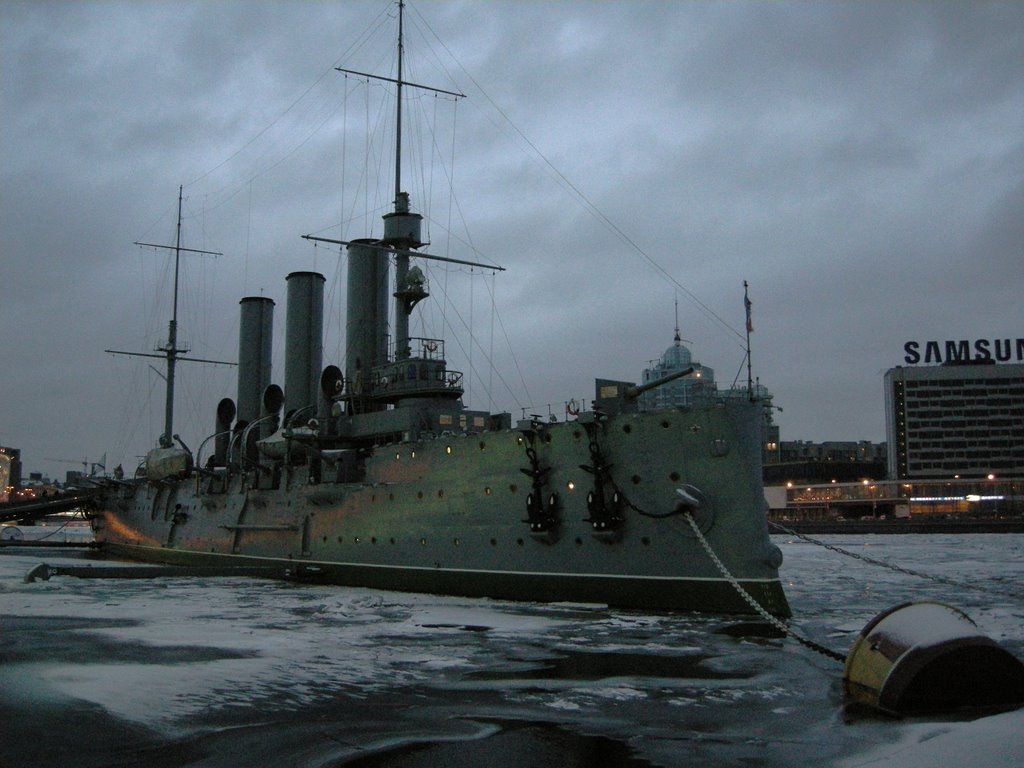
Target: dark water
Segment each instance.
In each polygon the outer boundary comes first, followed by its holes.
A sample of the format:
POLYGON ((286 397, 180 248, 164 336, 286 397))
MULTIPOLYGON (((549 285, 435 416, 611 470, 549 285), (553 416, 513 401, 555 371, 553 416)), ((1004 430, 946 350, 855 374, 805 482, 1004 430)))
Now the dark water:
MULTIPOLYGON (((953 732, 962 743, 973 729, 996 726, 998 747, 974 756, 976 765, 1004 765, 1005 754, 1024 756, 1023 720, 894 720, 844 705, 840 663, 802 647, 755 620, 609 610, 601 606, 531 604, 435 597, 243 579, 88 580, 62 577, 26 585, 21 577, 37 562, 83 564, 64 552, 0 551, 0 766, 158 766, 550 766, 656 766, 910 765, 901 743, 953 732), (903 762, 876 762, 873 756, 890 748, 906 758, 903 762)), ((783 570, 798 632, 844 654, 861 628, 879 611, 908 599, 941 599, 965 610, 986 634, 1024 658, 1024 606, 1018 598, 915 579, 779 536, 786 558, 783 570)), ((1024 535, 910 536, 821 537, 858 553, 992 589, 1020 590, 1024 584, 1024 535)))

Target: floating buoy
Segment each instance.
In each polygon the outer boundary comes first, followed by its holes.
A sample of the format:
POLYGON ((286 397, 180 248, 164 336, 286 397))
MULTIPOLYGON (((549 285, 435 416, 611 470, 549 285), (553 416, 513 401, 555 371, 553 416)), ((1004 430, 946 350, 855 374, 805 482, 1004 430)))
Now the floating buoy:
POLYGON ((972 620, 959 609, 938 602, 907 602, 882 612, 866 625, 852 647, 845 662, 844 681, 847 694, 853 700, 892 714, 915 714, 971 708, 1013 708, 1024 705, 1024 664, 994 641, 981 633, 972 620))

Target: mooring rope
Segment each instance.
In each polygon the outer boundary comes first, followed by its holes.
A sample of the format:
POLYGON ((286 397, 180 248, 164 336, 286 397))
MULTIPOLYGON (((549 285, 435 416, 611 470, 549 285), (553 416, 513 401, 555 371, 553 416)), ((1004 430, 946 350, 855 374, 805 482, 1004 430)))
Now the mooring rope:
POLYGON ((961 581, 945 577, 914 570, 859 554, 808 536, 793 530, 773 521, 768 521, 770 526, 780 531, 798 538, 807 542, 866 563, 891 570, 902 574, 916 577, 959 588, 969 589, 986 593, 997 594, 1019 600, 1024 600, 1024 593, 961 581))
POLYGON ((689 511, 684 511, 683 516, 693 531, 700 544, 721 574, 732 586, 743 600, 763 618, 785 635, 791 637, 802 645, 832 659, 845 663, 845 655, 841 654, 800 635, 787 625, 762 607, 753 596, 748 593, 717 556, 704 536, 692 515, 689 511))

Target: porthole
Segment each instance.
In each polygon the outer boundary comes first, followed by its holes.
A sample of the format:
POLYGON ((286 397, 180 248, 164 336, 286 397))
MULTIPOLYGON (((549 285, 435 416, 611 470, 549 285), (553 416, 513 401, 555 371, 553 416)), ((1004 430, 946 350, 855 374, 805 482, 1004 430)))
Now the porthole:
POLYGON ((490 541, 491 546, 497 546, 497 541, 495 538, 491 538, 490 541))
POLYGON ((417 497, 418 499, 422 499, 423 497, 423 493, 422 491, 418 491, 417 493, 417 497))
POLYGON ((455 538, 453 541, 453 545, 457 547, 461 545, 461 541, 459 538, 455 538))
POLYGON ((359 538, 358 536, 354 538, 354 543, 359 544, 360 542, 360 536, 359 538))
POLYGON ((576 536, 575 540, 575 544, 578 546, 582 546, 583 542, 581 538, 576 536))
POLYGON ((420 540, 420 544, 424 546, 427 544, 427 540, 425 538, 421 538, 420 540))
POLYGON ((443 489, 439 489, 437 493, 438 498, 443 498, 444 494, 444 493, 443 489))
POLYGON ((481 451, 485 450, 486 446, 486 442, 480 441, 479 444, 479 448, 481 451))
POLYGON ((635 474, 631 476, 631 480, 634 485, 639 485, 641 481, 641 477, 639 475, 635 474))
POLYGON ((666 429, 670 428, 671 424, 668 420, 664 420, 662 421, 661 422, 661 427, 666 429))
POLYGON ((485 486, 484 492, 486 496, 490 496, 492 494, 492 490, 491 487, 487 486, 486 488, 485 486))
POLYGON ((395 538, 393 537, 392 536, 389 540, 390 544, 394 545, 396 542, 395 538))
POLYGON ((622 429, 625 434, 630 434, 632 430, 632 426, 628 423, 623 425, 622 429))
POLYGON ((517 485, 515 484, 510 484, 509 488, 511 493, 513 493, 513 494, 517 492, 517 485))
POLYGON ((371 544, 376 544, 377 542, 377 541, 376 537, 371 537, 371 544))
POLYGON ((519 546, 523 546, 524 542, 525 541, 521 538, 518 538, 517 541, 517 545, 519 546))
POLYGON ((641 541, 643 545, 648 546, 650 545, 650 541, 649 537, 642 537, 641 541))
POLYGON ((669 476, 671 481, 674 482, 678 482, 680 478, 680 476, 678 472, 673 471, 669 476))
POLYGON ((566 483, 566 487, 568 491, 574 491, 575 487, 575 485, 573 481, 569 481, 566 483))
POLYGON ((446 454, 451 455, 452 451, 452 447, 449 445, 447 445, 445 451, 446 449, 446 454))

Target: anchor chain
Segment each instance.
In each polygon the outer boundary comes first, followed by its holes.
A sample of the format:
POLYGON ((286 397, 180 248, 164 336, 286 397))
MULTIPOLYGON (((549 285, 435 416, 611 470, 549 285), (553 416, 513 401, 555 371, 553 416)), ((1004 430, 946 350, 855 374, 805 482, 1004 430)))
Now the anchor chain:
POLYGON ((793 530, 773 521, 768 521, 771 527, 789 535, 794 536, 807 542, 866 563, 888 569, 902 574, 916 577, 959 588, 969 589, 986 593, 997 594, 1019 600, 1024 600, 1024 593, 974 584, 918 571, 862 555, 805 535, 793 530))
POLYGON ((524 522, 528 523, 532 534, 545 535, 554 531, 559 524, 555 513, 558 505, 558 498, 556 493, 552 492, 546 506, 544 499, 544 488, 550 468, 541 466, 536 450, 533 446, 534 437, 533 433, 528 433, 529 444, 526 448, 526 455, 530 464, 529 468, 520 468, 521 472, 531 478, 531 491, 527 497, 527 518, 524 522))
POLYGON ((612 465, 606 462, 596 436, 596 426, 587 425, 591 465, 579 465, 581 469, 594 476, 594 487, 587 495, 587 509, 590 516, 584 520, 590 522, 595 535, 616 537, 624 521, 622 514, 624 498, 612 479, 611 474, 612 465), (606 485, 612 488, 611 499, 606 499, 606 485))
POLYGON ((784 623, 764 609, 740 584, 714 552, 691 513, 687 510, 683 514, 684 518, 692 529, 695 536, 720 573, 738 593, 740 597, 764 619, 785 635, 791 637, 802 645, 832 659, 845 663, 845 656, 798 634, 784 623))

